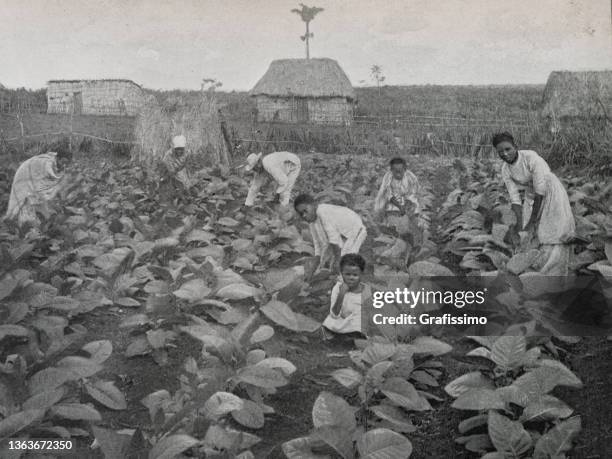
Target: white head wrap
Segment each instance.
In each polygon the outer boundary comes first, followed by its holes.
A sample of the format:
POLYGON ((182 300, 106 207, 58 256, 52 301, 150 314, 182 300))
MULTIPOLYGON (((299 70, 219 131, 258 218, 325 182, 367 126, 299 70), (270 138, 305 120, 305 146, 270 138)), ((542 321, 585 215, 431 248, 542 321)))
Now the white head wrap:
POLYGON ((179 135, 172 138, 172 148, 185 148, 186 144, 186 140, 185 136, 181 135, 179 135))

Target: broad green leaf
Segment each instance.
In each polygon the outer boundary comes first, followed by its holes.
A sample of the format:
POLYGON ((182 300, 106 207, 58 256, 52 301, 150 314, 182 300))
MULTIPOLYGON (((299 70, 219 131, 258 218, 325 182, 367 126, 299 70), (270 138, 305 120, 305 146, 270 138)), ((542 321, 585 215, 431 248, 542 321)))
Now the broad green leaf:
POLYGON ((266 358, 266 352, 260 349, 255 349, 248 352, 246 358, 246 363, 249 365, 254 365, 266 358))
POLYGON ((380 388, 380 391, 390 399, 395 404, 406 409, 416 411, 431 410, 432 408, 428 401, 419 394, 412 384, 400 377, 394 377, 386 380, 380 388))
POLYGON ((311 333, 320 328, 320 324, 312 319, 308 317, 293 311, 283 302, 272 300, 260 309, 263 314, 269 319, 277 324, 296 332, 307 332, 311 333))
POLYGON ((50 412, 53 415, 61 418, 78 421, 83 421, 98 422, 102 420, 100 413, 95 409, 88 405, 77 403, 67 403, 63 404, 59 404, 51 407, 50 412))
POLYGON ((18 412, 5 418, 0 421, 0 438, 5 438, 23 430, 32 424, 42 419, 45 412, 43 409, 26 409, 26 410, 18 412))
POLYGON ((412 445, 408 439, 401 435, 388 429, 381 428, 377 428, 364 433, 357 441, 357 448, 361 459, 408 459, 412 453, 412 445))
POLYGON ((0 300, 3 300, 11 295, 16 288, 19 284, 19 280, 14 278, 12 275, 6 275, 0 282, 0 300))
POLYGON ((177 297, 181 299, 187 300, 191 302, 195 302, 202 299, 206 297, 210 294, 212 290, 208 287, 203 279, 193 279, 181 285, 179 289, 174 291, 173 294, 177 297))
POLYGON ((505 404, 500 395, 496 391, 489 389, 472 389, 462 394, 453 402, 452 407, 458 409, 480 411, 480 410, 503 409, 505 404))
POLYGON ((583 384, 581 380, 569 369, 562 363, 556 360, 548 359, 541 359, 536 362, 536 364, 542 367, 548 367, 556 369, 558 372, 558 377, 557 384, 563 386, 575 388, 582 388, 583 384))
POLYGON ((311 438, 321 441, 328 445, 343 459, 350 459, 354 458, 354 454, 352 436, 352 429, 348 429, 342 426, 323 425, 317 428, 311 433, 311 438))
POLYGON ((510 370, 521 364, 525 356, 526 350, 526 340, 524 336, 520 335, 516 336, 502 336, 497 339, 493 345, 491 351, 491 359, 501 368, 505 370, 510 370))
POLYGON ((111 341, 107 340, 92 341, 81 348, 90 354, 90 359, 96 363, 101 364, 109 358, 112 353, 113 347, 111 341))
POLYGON ((250 338, 250 344, 254 344, 265 341, 271 338, 274 334, 274 329, 267 325, 261 325, 258 329, 254 331, 250 338))
POLYGON ((129 435, 119 433, 109 429, 104 429, 97 426, 92 426, 94 436, 101 449, 105 459, 122 459, 128 456, 128 452, 131 440, 131 436, 129 435))
POLYGON ((216 292, 216 296, 228 300, 240 300, 248 298, 260 296, 262 292, 258 289, 249 285, 241 283, 236 283, 234 284, 230 284, 223 287, 216 292))
POLYGON ((283 375, 281 371, 263 366, 254 365, 252 366, 248 366, 237 372, 237 381, 251 384, 258 387, 269 388, 281 387, 287 384, 288 382, 283 375))
POLYGON ((338 369, 331 373, 331 376, 337 381, 345 387, 351 389, 359 385, 362 381, 362 375, 354 369, 348 368, 344 368, 342 369, 338 369))
POLYGON ((56 365, 58 369, 67 371, 81 378, 87 378, 101 371, 103 368, 99 363, 92 359, 76 356, 68 356, 60 360, 56 365))
POLYGON ((458 429, 461 434, 464 434, 478 427, 486 425, 488 421, 488 414, 482 414, 484 415, 479 415, 468 418, 460 422, 458 426, 458 429))
POLYGON ((532 441, 529 433, 525 430, 520 422, 513 421, 502 415, 494 411, 489 412, 488 430, 489 436, 497 451, 512 453, 515 457, 519 457, 528 451, 532 446, 532 441))
POLYGON ((371 365, 381 362, 390 358, 396 353, 396 346, 392 344, 382 343, 371 343, 364 349, 361 355, 361 359, 365 362, 371 365))
POLYGON ((258 404, 250 400, 242 400, 243 404, 242 408, 232 411, 231 414, 234 420, 244 426, 253 429, 258 429, 263 427, 265 422, 263 409, 258 404))
POLYGON ((453 347, 446 343, 431 337, 416 337, 410 344, 410 346, 413 350, 415 354, 427 354, 435 356, 445 354, 451 351, 453 347))
POLYGON ((280 370, 287 378, 296 371, 296 367, 289 361, 285 359, 277 357, 269 357, 262 360, 255 365, 258 366, 280 370))
POLYGON ((37 409, 46 410, 60 401, 63 396, 64 396, 65 392, 63 387, 59 387, 51 390, 38 393, 29 398, 23 403, 22 407, 24 410, 28 410, 37 409))
POLYGON ((353 430, 356 426, 354 410, 343 398, 326 391, 320 393, 314 403, 312 410, 312 417, 314 428, 325 426, 334 426, 341 427, 348 430, 353 430))
POLYGON ((249 433, 228 428, 224 428, 217 424, 212 424, 207 431, 203 442, 207 445, 215 447, 217 449, 222 449, 229 450, 237 448, 240 449, 248 449, 262 440, 258 437, 249 433))
POLYGON ((149 454, 149 459, 173 459, 185 451, 199 444, 200 441, 188 435, 180 434, 176 434, 165 437, 158 441, 150 451, 149 454))
POLYGON ((467 373, 457 378, 446 385, 444 389, 449 395, 455 398, 473 389, 494 389, 495 387, 494 383, 477 370, 476 372, 467 373))
POLYGON ((520 419, 521 422, 538 421, 553 421, 569 417, 573 413, 573 409, 563 402, 555 397, 548 395, 543 395, 540 399, 529 404, 525 408, 520 419))
POLYGON ((28 337, 28 331, 25 327, 18 325, 0 325, 0 341, 8 336, 17 337, 28 337))
POLYGON ((521 274, 535 263, 540 255, 539 251, 536 249, 532 249, 526 252, 522 252, 518 253, 511 258, 507 263, 506 267, 508 271, 514 274, 519 275, 521 274))
POLYGON ((299 437, 282 444, 281 448, 287 459, 332 459, 331 455, 323 454, 316 454, 312 452, 312 446, 316 441, 308 437, 299 437))
POLYGON ((90 396, 100 403, 113 410, 122 410, 127 408, 127 404, 124 394, 110 381, 96 381, 92 383, 87 382, 85 385, 85 389, 90 396))
POLYGON ((399 408, 389 405, 375 405, 368 408, 380 418, 390 422, 393 426, 394 430, 398 431, 411 433, 417 430, 409 418, 407 418, 399 408))
POLYGON ((242 409, 244 405, 244 400, 234 394, 226 392, 216 392, 205 402, 204 407, 205 414, 211 419, 215 420, 233 411, 242 409))
POLYGON ((54 389, 60 386, 66 382, 74 379, 78 379, 78 376, 64 369, 59 369, 54 367, 50 367, 42 370, 33 375, 29 380, 28 385, 30 394, 33 395, 54 389))
POLYGON ((553 427, 538 439, 535 446, 533 454, 533 459, 547 459, 560 457, 564 457, 567 452, 571 449, 573 440, 581 430, 581 417, 575 416, 562 422, 553 427))
POLYGON ((140 314, 135 314, 127 317, 120 322, 119 328, 129 328, 136 327, 142 325, 147 324, 150 320, 146 314, 138 313, 140 314))

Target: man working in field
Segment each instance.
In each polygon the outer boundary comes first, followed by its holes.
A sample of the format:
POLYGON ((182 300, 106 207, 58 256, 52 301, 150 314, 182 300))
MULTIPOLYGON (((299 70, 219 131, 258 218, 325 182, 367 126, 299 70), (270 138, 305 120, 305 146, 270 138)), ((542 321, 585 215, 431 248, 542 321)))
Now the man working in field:
POLYGON ((294 206, 297 213, 302 219, 309 223, 316 257, 320 257, 317 271, 329 265, 330 269, 338 270, 337 263, 341 256, 352 253, 357 255, 367 236, 366 229, 360 216, 352 210, 346 207, 323 203, 318 204, 311 195, 303 194, 295 198, 294 206))
POLYGON ((67 146, 58 146, 55 152, 50 152, 38 155, 28 159, 19 166, 13 179, 7 212, 5 218, 9 220, 14 220, 21 227, 28 225, 34 228, 39 226, 40 222, 36 214, 37 207, 44 205, 55 197, 60 190, 63 176, 62 172, 72 159, 72 155, 67 146))
POLYGON ((192 182, 191 178, 185 167, 187 156, 185 152, 186 142, 185 135, 174 136, 172 140, 172 148, 166 151, 161 161, 165 177, 162 178, 162 181, 169 182, 177 188, 179 183, 186 189, 191 188, 192 182))
POLYGON ((253 206, 259 190, 268 182, 271 177, 278 185, 276 189, 277 197, 277 202, 286 207, 289 203, 291 193, 301 169, 301 162, 297 155, 289 152, 274 152, 262 157, 263 153, 255 154, 251 154, 247 157, 245 170, 255 172, 246 198, 245 205, 249 207, 253 206))

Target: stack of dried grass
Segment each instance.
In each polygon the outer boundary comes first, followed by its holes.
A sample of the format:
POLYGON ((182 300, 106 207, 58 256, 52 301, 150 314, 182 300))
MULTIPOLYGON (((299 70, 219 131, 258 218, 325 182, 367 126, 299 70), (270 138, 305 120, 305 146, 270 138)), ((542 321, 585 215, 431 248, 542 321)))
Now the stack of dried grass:
POLYGON ((186 149, 190 154, 190 160, 200 166, 212 166, 220 164, 228 165, 230 156, 220 128, 220 121, 215 101, 214 94, 210 91, 203 91, 201 99, 196 103, 188 103, 179 96, 172 104, 160 105, 155 97, 151 96, 141 111, 136 121, 135 130, 135 140, 137 144, 133 151, 133 158, 149 171, 152 172, 164 153, 170 148, 172 136, 185 135, 187 143, 186 149))

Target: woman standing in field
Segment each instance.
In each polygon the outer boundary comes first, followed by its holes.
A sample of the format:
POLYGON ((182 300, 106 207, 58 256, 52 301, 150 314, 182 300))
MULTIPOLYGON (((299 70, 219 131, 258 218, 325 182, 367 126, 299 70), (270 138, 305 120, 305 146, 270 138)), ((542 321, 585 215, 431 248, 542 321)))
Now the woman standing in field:
POLYGON ((288 206, 292 190, 299 175, 301 168, 301 163, 298 156, 289 152, 273 152, 262 158, 263 154, 251 154, 247 157, 245 171, 254 171, 255 174, 250 185, 245 203, 245 206, 250 207, 254 205, 259 190, 268 182, 271 177, 278 185, 276 189, 277 196, 277 200, 283 206, 288 206))
POLYGON ((493 135, 492 142, 504 164, 501 169, 501 175, 509 194, 511 203, 518 222, 509 229, 512 241, 520 240, 519 231, 526 231, 528 240, 536 237, 541 247, 543 262, 539 264, 540 273, 561 276, 567 275, 571 247, 567 243, 575 236, 575 222, 567 193, 561 182, 551 171, 546 161, 533 150, 518 150, 514 139, 511 134, 505 132, 493 135), (524 197, 522 201, 520 191, 524 191, 524 197))
POLYGON ((298 215, 309 224, 314 246, 315 256, 319 258, 318 271, 328 266, 332 269, 337 269, 336 265, 340 257, 347 254, 357 254, 367 236, 366 229, 360 216, 352 210, 346 207, 329 204, 317 203, 312 196, 305 194, 297 196, 294 202, 294 207, 298 215))
POLYGON ((72 155, 66 146, 53 148, 58 151, 41 154, 28 159, 19 166, 13 179, 7 212, 5 218, 16 222, 20 228, 26 225, 36 228, 41 224, 35 212, 37 207, 44 205, 55 197, 61 188, 62 172, 72 159, 72 155))

